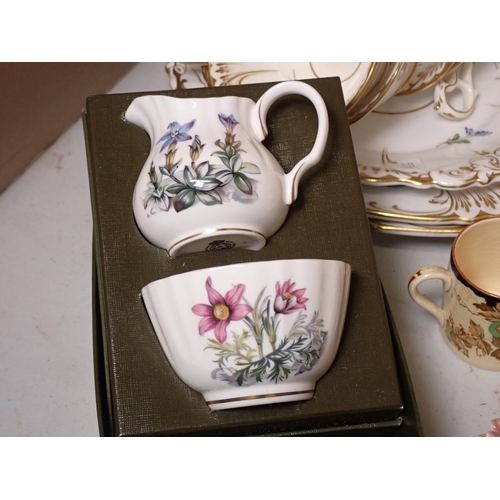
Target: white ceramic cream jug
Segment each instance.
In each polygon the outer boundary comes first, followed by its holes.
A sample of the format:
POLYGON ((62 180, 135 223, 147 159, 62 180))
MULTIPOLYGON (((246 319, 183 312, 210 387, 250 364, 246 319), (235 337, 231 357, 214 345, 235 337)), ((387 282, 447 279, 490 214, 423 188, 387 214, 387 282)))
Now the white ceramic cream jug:
POLYGON ((134 215, 140 231, 153 245, 166 249, 171 257, 189 253, 228 248, 260 250, 285 221, 289 205, 295 201, 299 182, 304 173, 321 159, 326 145, 329 128, 328 112, 320 94, 310 85, 297 81, 288 81, 277 84, 264 93, 257 103, 250 99, 232 96, 203 98, 179 98, 157 95, 142 96, 134 99, 125 114, 125 120, 145 130, 151 139, 151 150, 137 181, 133 196, 134 215), (271 105, 279 98, 290 94, 298 94, 306 97, 314 104, 318 117, 318 131, 312 151, 286 174, 275 158, 261 143, 267 135, 266 116, 271 105))

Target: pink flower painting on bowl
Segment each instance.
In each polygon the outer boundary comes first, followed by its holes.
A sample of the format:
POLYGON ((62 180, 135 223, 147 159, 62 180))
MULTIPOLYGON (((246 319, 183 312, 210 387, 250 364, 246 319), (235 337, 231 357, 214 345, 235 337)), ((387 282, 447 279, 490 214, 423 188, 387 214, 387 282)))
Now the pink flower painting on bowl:
POLYGON ((227 328, 232 321, 239 321, 248 315, 254 309, 250 306, 245 304, 240 304, 246 286, 240 283, 227 292, 224 296, 213 288, 211 278, 208 277, 205 284, 208 296, 209 304, 198 304, 192 307, 192 312, 197 315, 202 317, 198 327, 200 336, 213 329, 216 338, 218 342, 223 343, 227 338, 227 328))
POLYGON ((302 309, 306 310, 305 302, 309 301, 304 296, 305 288, 294 290, 296 284, 291 282, 290 278, 281 285, 278 281, 275 286, 276 290, 276 296, 274 304, 274 309, 276 313, 289 314, 297 310, 302 309))
POLYGON ((190 309, 194 314, 201 317, 198 326, 199 336, 213 330, 215 339, 207 338, 207 348, 215 351, 217 367, 212 373, 212 378, 237 385, 249 385, 267 380, 275 383, 285 380, 291 375, 299 375, 312 369, 318 362, 328 336, 318 310, 308 319, 305 303, 310 299, 305 297, 306 288, 296 288, 296 283, 289 279, 275 284, 275 295, 266 293, 266 285, 262 288, 252 303, 245 297, 246 286, 241 283, 234 286, 224 295, 214 289, 210 275, 205 282, 209 304, 198 303, 190 309), (290 321, 285 321, 282 316, 287 314, 290 321), (228 339, 228 327, 233 339, 228 339))

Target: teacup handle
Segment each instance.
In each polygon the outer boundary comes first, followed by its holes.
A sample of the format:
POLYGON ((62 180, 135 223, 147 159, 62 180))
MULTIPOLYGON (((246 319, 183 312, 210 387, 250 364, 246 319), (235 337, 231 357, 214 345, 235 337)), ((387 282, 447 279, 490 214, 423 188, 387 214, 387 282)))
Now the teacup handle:
POLYGON ((449 271, 439 266, 427 266, 416 271, 410 279, 408 285, 408 290, 411 297, 416 303, 429 312, 438 319, 441 326, 443 326, 446 319, 446 315, 445 311, 423 295, 418 290, 418 286, 424 281, 432 279, 437 279, 442 281, 444 286, 444 290, 448 291, 452 285, 452 279, 449 271))
POLYGON ((447 75, 436 85, 434 95, 434 109, 442 116, 451 120, 459 120, 467 118, 472 113, 478 93, 474 86, 472 76, 472 62, 464 62, 460 67, 454 70, 447 75), (448 101, 447 94, 455 89, 460 90, 463 100, 463 105, 462 109, 455 109, 448 101))
POLYGON ((252 126, 255 134, 260 141, 264 140, 268 132, 266 121, 267 114, 272 104, 278 99, 286 95, 296 94, 301 95, 309 99, 315 107, 318 117, 318 127, 317 134, 314 145, 309 154, 297 163, 289 173, 285 175, 285 203, 289 205, 296 200, 299 182, 304 173, 319 162, 324 152, 328 138, 329 126, 329 121, 328 112, 324 101, 320 94, 311 86, 303 82, 297 81, 286 81, 279 83, 272 87, 263 94, 254 107, 252 115, 252 126))

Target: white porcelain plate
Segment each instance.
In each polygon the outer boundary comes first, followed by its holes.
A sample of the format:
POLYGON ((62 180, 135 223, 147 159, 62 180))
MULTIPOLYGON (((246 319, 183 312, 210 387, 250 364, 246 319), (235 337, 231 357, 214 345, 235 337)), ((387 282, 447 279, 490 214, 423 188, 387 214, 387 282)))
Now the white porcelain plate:
MULTIPOLYGON (((467 120, 455 121, 444 119, 433 108, 433 88, 411 95, 395 96, 351 126, 352 136, 362 183, 380 186, 403 185, 419 188, 439 188, 449 190, 463 189, 467 187, 485 186, 500 182, 500 63, 474 63, 473 70, 474 82, 479 94, 474 112, 467 120)), ((460 95, 451 95, 450 100, 460 100, 460 95)))
POLYGON ((209 62, 208 67, 209 75, 213 86, 219 86, 287 80, 321 78, 325 77, 338 76, 341 80, 346 105, 356 98, 364 88, 373 72, 376 63, 370 62, 284 62, 253 63, 241 62, 237 63, 217 62, 209 62))
POLYGON ((421 226, 417 224, 407 223, 402 223, 393 221, 389 222, 375 219, 370 219, 369 222, 372 227, 379 232, 404 236, 430 237, 451 238, 455 238, 464 227, 463 225, 437 226, 421 226))
POLYGON ((405 186, 398 186, 390 187, 366 185, 362 186, 366 209, 369 218, 400 223, 411 223, 426 226, 466 225, 478 220, 500 215, 500 185, 496 184, 491 186, 471 188, 453 191, 434 188, 423 190, 418 190, 405 186))
POLYGON ((299 62, 295 63, 289 62, 284 63, 274 62, 211 62, 207 63, 167 63, 166 68, 173 89, 182 88, 193 88, 203 86, 225 86, 302 79, 308 79, 338 76, 341 80, 346 105, 359 98, 367 85, 374 72, 375 66, 379 63, 367 62, 299 62))
POLYGON ((353 124, 380 106, 394 95, 400 87, 408 78, 414 69, 415 63, 391 62, 385 62, 378 65, 378 70, 372 80, 372 84, 366 90, 359 101, 352 106, 348 107, 349 123, 353 124))

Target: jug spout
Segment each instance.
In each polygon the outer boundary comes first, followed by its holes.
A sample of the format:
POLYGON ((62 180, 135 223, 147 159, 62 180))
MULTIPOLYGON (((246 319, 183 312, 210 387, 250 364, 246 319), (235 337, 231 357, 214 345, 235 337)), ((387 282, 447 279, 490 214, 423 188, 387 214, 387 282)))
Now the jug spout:
POLYGON ((162 121, 161 110, 150 98, 150 96, 140 96, 142 97, 135 98, 126 111, 124 115, 125 121, 138 126, 146 132, 150 138, 153 144, 157 141, 158 125, 162 121))

